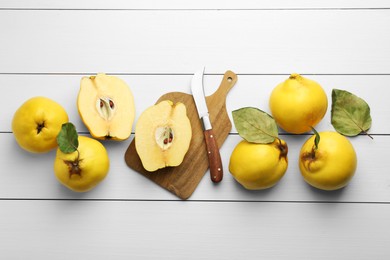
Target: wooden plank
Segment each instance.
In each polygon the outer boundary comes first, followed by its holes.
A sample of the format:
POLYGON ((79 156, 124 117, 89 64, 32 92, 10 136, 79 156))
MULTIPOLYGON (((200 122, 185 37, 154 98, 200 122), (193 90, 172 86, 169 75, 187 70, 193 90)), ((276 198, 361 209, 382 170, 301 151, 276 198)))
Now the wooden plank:
POLYGON ((294 203, 248 203, 142 202, 30 201, 0 201, 2 210, 0 226, 1 256, 5 259, 27 259, 31 258, 50 259, 218 259, 293 259, 386 259, 390 254, 388 230, 388 220, 390 216, 390 209, 389 205, 373 204, 334 204, 322 203, 318 204, 294 203))
MULTIPOLYGON (((389 4, 386 0, 362 1, 343 0, 317 1, 210 1, 202 0, 189 3, 177 0, 159 1, 116 1, 109 4, 105 1, 5 1, 0 2, 0 29, 2 33, 0 44, 0 87, 3 92, 3 111, 0 117, 0 209, 0 258, 9 259, 43 258, 48 259, 339 259, 388 259, 390 254, 388 230, 390 187, 388 148, 390 144, 389 95, 386 87, 390 74, 389 4), (365 99, 372 107, 374 141, 362 136, 350 138, 358 154, 358 170, 348 188, 332 193, 315 190, 306 185, 299 174, 297 163, 299 149, 308 135, 297 136, 281 135, 289 143, 289 168, 281 182, 273 189, 257 192, 245 191, 228 173, 217 187, 204 177, 189 202, 175 201, 176 197, 126 167, 123 156, 132 139, 119 143, 105 142, 112 163, 108 178, 93 191, 83 194, 72 193, 56 181, 53 172, 54 152, 42 155, 29 154, 18 148, 12 136, 10 124, 14 111, 26 98, 39 94, 51 97, 64 105, 81 133, 86 131, 77 113, 76 100, 80 77, 102 71, 122 75, 133 89, 137 103, 137 116, 164 93, 174 91, 188 92, 191 75, 201 65, 206 65, 206 93, 211 94, 219 84, 221 75, 228 69, 238 73, 239 81, 227 98, 228 112, 240 107, 250 105, 267 109, 267 100, 272 87, 293 72, 307 75, 321 82, 329 95, 332 88, 348 89, 365 99)), ((224 167, 227 168, 231 151, 240 140, 233 128, 221 150, 224 167)), ((332 129, 328 114, 317 130, 332 129)))
POLYGON ((387 74, 390 67, 390 38, 387 33, 390 23, 390 9, 373 10, 325 10, 248 10, 164 11, 96 11, 26 10, 22 11, 8 10, 0 10, 0 29, 2 33, 2 40, 0 44, 0 56, 4 62, 0 63, 0 73, 94 73, 103 71, 121 73, 191 73, 202 65, 206 64, 206 73, 223 73, 227 68, 239 74, 287 74, 293 72, 319 74, 387 74))
MULTIPOLYGON (((13 114, 24 101, 36 95, 43 95, 53 99, 62 105, 68 113, 71 121, 76 124, 78 130, 83 132, 87 131, 78 114, 76 102, 81 78, 86 75, 0 75, 0 88, 8 95, 3 101, 4 110, 0 119, 0 132, 10 132, 13 114)), ((390 122, 388 118, 390 111, 388 104, 390 93, 383 89, 390 80, 390 75, 305 75, 320 83, 326 91, 329 101, 328 111, 321 123, 317 127, 317 131, 332 130, 334 126, 330 125, 331 94, 332 88, 345 89, 364 99, 370 105, 373 122, 370 134, 390 134, 390 122)), ((179 92, 190 93, 190 82, 193 75, 117 75, 126 81, 134 94, 136 105, 136 122, 141 112, 151 105, 162 95, 168 92, 179 92)), ((238 80, 235 87, 228 94, 226 103, 228 114, 231 121, 231 111, 242 107, 249 106, 257 107, 269 113, 268 100, 272 89, 278 84, 286 79, 289 75, 238 75, 238 80)), ((205 75, 204 80, 206 95, 211 95, 219 85, 224 71, 219 75, 205 75)), ((237 133, 233 124, 232 133, 237 133)))
MULTIPOLYGON (((123 156, 131 140, 120 143, 105 142, 112 160, 111 175, 98 190, 83 195, 71 193, 59 186, 52 173, 52 163, 54 153, 41 156, 26 154, 18 148, 11 134, 0 134, 3 146, 1 160, 6 170, 2 171, 0 197, 13 198, 71 198, 176 199, 128 169, 124 163, 123 156)), ((359 155, 359 173, 356 177, 360 179, 354 186, 348 187, 348 192, 324 193, 312 191, 301 181, 296 163, 299 148, 307 136, 287 137, 290 149, 290 164, 288 172, 280 185, 271 191, 261 192, 248 192, 239 187, 229 174, 221 187, 216 189, 207 178, 203 179, 192 199, 197 200, 257 200, 340 201, 388 201, 388 188, 389 180, 386 175, 388 167, 385 157, 388 144, 387 137, 375 136, 374 142, 362 136, 354 139, 359 155)), ((64 105, 69 112, 71 120, 77 123, 79 130, 86 131, 77 114, 76 99, 81 75, 0 75, 0 82, 8 97, 4 100, 6 109, 1 119, 1 132, 9 132, 12 115, 22 101, 36 94, 49 96, 64 105)), ((332 87, 345 88, 366 99, 371 106, 374 121, 372 132, 379 134, 389 134, 390 127, 387 117, 390 111, 387 105, 388 96, 387 92, 381 91, 389 76, 346 76, 325 75, 313 77, 324 85, 329 94, 332 87)), ((191 75, 121 75, 133 89, 136 98, 138 115, 168 89, 179 91, 188 92, 191 75)), ((242 75, 228 96, 227 105, 229 111, 245 106, 257 106, 264 109, 271 88, 286 77, 286 75, 242 75)), ((224 168, 228 169, 228 159, 233 148, 240 138, 232 134, 222 148, 224 168)), ((221 75, 205 75, 206 94, 211 94, 219 84, 221 75)), ((329 112, 318 130, 331 130, 329 112)))
POLYGON ((33 8, 56 9, 149 9, 158 9, 162 10, 167 9, 259 9, 282 8, 280 9, 293 8, 385 8, 389 6, 387 0, 373 0, 369 2, 361 0, 339 0, 317 1, 296 0, 296 1, 283 0, 263 1, 255 1, 247 0, 238 2, 236 1, 216 0, 212 1, 204 0, 200 0, 191 2, 176 0, 168 0, 163 3, 159 1, 149 0, 138 1, 132 0, 117 0, 113 2, 109 2, 101 0, 87 0, 79 1, 75 0, 61 1, 46 0, 30 1, 23 1, 3 0, 0 4, 0 8, 11 8, 18 9, 33 8))
MULTIPOLYGON (((390 136, 375 136, 374 141, 364 136, 350 139, 356 150, 358 157, 358 167, 355 175, 349 186, 344 189, 333 192, 324 192, 310 188, 303 180, 299 172, 298 161, 300 148, 308 136, 281 136, 289 144, 289 165, 285 175, 278 185, 271 189, 260 191, 248 191, 243 188, 233 179, 228 170, 230 155, 236 144, 242 139, 236 135, 230 135, 221 148, 221 156, 225 173, 224 180, 216 186, 210 180, 208 172, 203 178, 189 200, 244 201, 306 201, 359 202, 390 202, 390 178, 388 172, 390 162, 387 158, 390 141, 390 136)), ((53 167, 55 152, 42 155, 29 154, 18 147, 10 133, 1 133, 0 140, 2 147, 0 151, 0 163, 4 170, 0 171, 0 198, 15 198, 19 199, 28 198, 51 199, 104 199, 145 200, 176 200, 176 197, 140 174, 127 167, 124 158, 125 152, 131 140, 120 143, 104 142, 109 154, 111 164, 108 176, 98 187, 87 193, 81 194, 72 192, 61 186, 54 177, 53 167)))

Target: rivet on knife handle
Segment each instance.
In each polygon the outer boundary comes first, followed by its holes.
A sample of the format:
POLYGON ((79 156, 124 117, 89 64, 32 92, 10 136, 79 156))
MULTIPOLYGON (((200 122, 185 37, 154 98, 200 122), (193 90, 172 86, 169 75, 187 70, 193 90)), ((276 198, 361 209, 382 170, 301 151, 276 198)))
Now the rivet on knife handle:
POLYGON ((221 157, 220 155, 218 146, 212 129, 209 129, 204 131, 204 135, 207 149, 207 153, 209 161, 210 173, 211 180, 216 183, 221 181, 223 177, 223 171, 221 157))

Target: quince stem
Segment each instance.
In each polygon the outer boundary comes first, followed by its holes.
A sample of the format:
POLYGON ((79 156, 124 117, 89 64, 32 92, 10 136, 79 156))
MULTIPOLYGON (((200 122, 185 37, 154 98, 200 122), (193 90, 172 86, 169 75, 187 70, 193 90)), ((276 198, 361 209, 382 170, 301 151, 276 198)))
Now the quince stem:
POLYGON ((71 161, 70 160, 64 161, 68 166, 69 170, 69 177, 70 179, 73 174, 79 175, 81 178, 81 170, 79 166, 80 158, 80 154, 78 149, 76 149, 77 154, 77 158, 75 160, 71 161))
POLYGON ((278 140, 279 144, 278 147, 280 151, 280 158, 285 158, 287 157, 288 149, 287 145, 282 143, 281 139, 278 137, 274 137, 278 140))

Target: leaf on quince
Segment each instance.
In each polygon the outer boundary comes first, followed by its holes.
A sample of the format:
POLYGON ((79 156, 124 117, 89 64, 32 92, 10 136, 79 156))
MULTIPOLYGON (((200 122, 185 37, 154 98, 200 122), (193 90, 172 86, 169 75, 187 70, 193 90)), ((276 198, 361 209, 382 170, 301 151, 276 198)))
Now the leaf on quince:
POLYGON ((233 111, 232 113, 234 124, 237 130, 239 135, 244 139, 249 142, 256 143, 272 143, 278 136, 278 130, 277 125, 273 117, 267 113, 259 109, 251 107, 246 107, 233 111))
POLYGON ((315 150, 319 149, 318 148, 318 147, 320 140, 320 136, 316 129, 313 127, 311 127, 315 135, 314 146, 315 150))
POLYGON ((64 153, 71 153, 76 151, 78 147, 79 144, 78 139, 78 135, 75 126, 71 123, 67 123, 63 124, 59 133, 57 136, 57 143, 59 147, 60 150, 64 153))
POLYGON ((368 104, 362 99, 351 93, 345 90, 333 89, 332 92, 332 101, 331 118, 331 122, 337 132, 344 135, 349 136, 355 136, 363 132, 367 134, 367 132, 371 126, 372 120, 370 114, 370 108, 368 104))

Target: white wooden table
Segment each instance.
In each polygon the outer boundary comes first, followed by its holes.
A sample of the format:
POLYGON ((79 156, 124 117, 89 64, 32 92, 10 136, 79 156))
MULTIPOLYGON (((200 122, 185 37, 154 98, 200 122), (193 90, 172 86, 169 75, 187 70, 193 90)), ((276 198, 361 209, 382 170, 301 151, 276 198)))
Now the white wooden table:
MULTIPOLYGON (((21 1, 1 0, 0 5, 0 85, 1 93, 0 136, 0 259, 390 259, 390 162, 389 157, 390 137, 390 1, 286 1, 149 1, 21 1), (135 96, 137 116, 166 92, 177 91, 189 93, 192 74, 202 66, 206 65, 205 86, 207 94, 214 93, 226 69, 238 73, 238 82, 228 95, 227 106, 230 118, 232 110, 246 106, 254 106, 269 112, 268 99, 271 89, 295 71, 317 81, 325 88, 329 98, 333 88, 345 89, 365 99, 371 107, 373 122, 370 132, 374 139, 361 136, 350 138, 358 154, 358 169, 350 185, 337 192, 323 192, 310 188, 301 178, 298 167, 298 150, 310 134, 296 136, 280 134, 289 143, 289 166, 285 177, 272 189, 257 192, 244 190, 228 172, 229 155, 240 139, 234 127, 221 149, 225 175, 222 183, 213 186, 207 173, 189 200, 183 201, 127 167, 124 160, 124 154, 133 137, 121 143, 104 142, 111 160, 110 174, 95 190, 82 194, 74 193, 59 185, 53 174, 54 151, 43 155, 30 154, 21 150, 15 142, 11 129, 11 120, 16 109, 29 97, 41 95, 54 99, 66 108, 71 120, 82 134, 88 134, 77 112, 76 100, 81 77, 102 72, 117 75, 128 83, 135 96)), ((316 130, 332 130, 329 107, 327 114, 316 130)))

